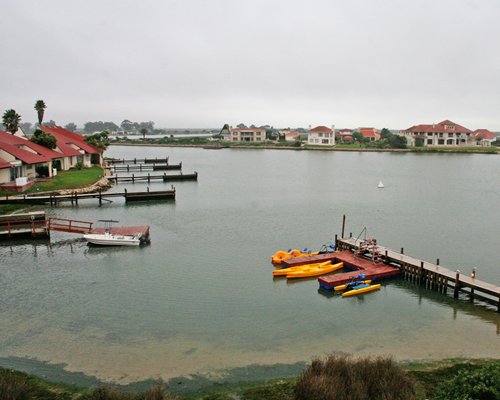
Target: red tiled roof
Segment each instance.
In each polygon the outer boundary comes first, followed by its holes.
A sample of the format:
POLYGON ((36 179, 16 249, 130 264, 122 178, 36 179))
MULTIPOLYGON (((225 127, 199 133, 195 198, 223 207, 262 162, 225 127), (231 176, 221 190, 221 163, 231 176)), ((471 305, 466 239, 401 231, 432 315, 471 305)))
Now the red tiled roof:
POLYGON ((332 133, 333 131, 333 130, 325 126, 318 126, 309 130, 310 133, 332 133))
POLYGON ((422 124, 413 126, 407 129, 406 132, 421 133, 453 133, 451 132, 460 133, 471 133, 473 132, 469 129, 455 123, 449 120, 445 120, 437 124, 422 124), (451 129, 452 126, 455 129, 451 129))
POLYGON ((0 158, 0 169, 9 168, 11 167, 11 164, 8 162, 0 158))
POLYGON ((496 134, 486 129, 478 129, 474 131, 474 136, 476 139, 480 139, 495 140, 496 138, 496 134))
POLYGON ((70 156, 78 155, 82 154, 77 150, 71 147, 71 145, 77 146, 79 148, 90 154, 101 153, 101 151, 88 144, 83 136, 70 131, 58 126, 39 126, 39 128, 45 132, 52 134, 56 138, 57 142, 57 147, 66 155, 70 156))
POLYGON ((45 163, 50 161, 50 158, 25 150, 18 148, 17 146, 0 141, 0 149, 1 149, 10 154, 16 158, 27 164, 45 163))
POLYGON ((380 135, 377 130, 376 128, 359 128, 359 132, 360 132, 362 136, 367 137, 380 137, 380 135))
POLYGON ((46 147, 39 145, 21 137, 15 136, 9 133, 4 131, 0 131, 0 140, 1 142, 13 145, 19 148, 23 146, 27 147, 39 154, 50 159, 60 158, 64 157, 64 155, 46 147))

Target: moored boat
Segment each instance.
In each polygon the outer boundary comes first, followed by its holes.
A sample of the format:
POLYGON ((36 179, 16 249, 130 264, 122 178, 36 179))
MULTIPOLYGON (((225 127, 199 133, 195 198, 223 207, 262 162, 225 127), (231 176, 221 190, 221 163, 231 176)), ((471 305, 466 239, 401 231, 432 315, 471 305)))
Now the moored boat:
POLYGON ((343 262, 327 265, 310 266, 298 271, 293 271, 286 274, 287 279, 302 278, 317 276, 322 275, 333 272, 343 267, 343 262))
POLYGON ((284 276, 292 272, 302 271, 304 270, 312 267, 323 266, 331 265, 331 260, 329 260, 322 263, 316 263, 306 264, 298 266, 285 268, 277 269, 272 272, 273 276, 284 276))
POLYGON ((371 284, 363 284, 361 285, 355 286, 350 290, 343 293, 342 292, 342 297, 349 297, 373 291, 380 289, 381 285, 382 284, 369 285, 371 284))
POLYGON ((103 246, 139 246, 141 242, 140 235, 133 235, 135 236, 127 235, 115 235, 109 232, 105 232, 104 234, 84 234, 83 237, 89 244, 103 246))
POLYGON ((370 284, 371 282, 371 280, 355 280, 355 281, 344 283, 346 284, 336 286, 334 287, 334 291, 340 291, 345 290, 352 287, 365 284, 370 284))

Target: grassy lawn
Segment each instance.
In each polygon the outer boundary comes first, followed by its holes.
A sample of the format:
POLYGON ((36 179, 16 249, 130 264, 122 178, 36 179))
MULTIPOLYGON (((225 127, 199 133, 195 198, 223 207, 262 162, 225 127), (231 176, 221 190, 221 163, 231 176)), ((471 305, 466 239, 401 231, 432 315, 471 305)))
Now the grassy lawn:
POLYGON ((82 170, 73 169, 66 171, 61 171, 54 177, 45 181, 38 182, 25 193, 44 191, 49 191, 69 189, 79 188, 90 185, 96 182, 104 176, 104 170, 99 167, 83 168, 82 170))

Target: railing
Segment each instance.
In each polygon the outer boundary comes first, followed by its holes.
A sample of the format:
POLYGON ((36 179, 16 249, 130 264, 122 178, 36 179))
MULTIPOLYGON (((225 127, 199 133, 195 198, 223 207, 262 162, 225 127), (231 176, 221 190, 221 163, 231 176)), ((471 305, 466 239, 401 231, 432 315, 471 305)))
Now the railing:
POLYGON ((86 233, 92 230, 93 223, 88 221, 73 220, 69 219, 59 218, 49 218, 48 223, 48 230, 60 231, 65 232, 82 233, 86 233))
POLYGON ((22 220, 16 220, 0 221, 0 232, 8 235, 9 239, 13 233, 24 231, 30 232, 33 234, 37 233, 37 231, 46 231, 46 220, 26 219, 22 220))

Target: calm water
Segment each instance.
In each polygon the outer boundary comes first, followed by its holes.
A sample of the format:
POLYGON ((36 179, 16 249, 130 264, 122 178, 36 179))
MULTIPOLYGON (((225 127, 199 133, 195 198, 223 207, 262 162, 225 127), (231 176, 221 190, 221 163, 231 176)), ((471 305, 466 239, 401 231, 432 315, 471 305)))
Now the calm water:
MULTIPOLYGON (((340 350, 360 355, 389 354, 401 360, 453 357, 500 357, 500 315, 486 307, 479 307, 410 285, 400 279, 386 282, 381 291, 355 298, 345 299, 320 294, 316 279, 291 283, 271 277, 270 255, 280 248, 318 248, 340 232, 343 213, 347 215, 347 231, 357 236, 365 226, 381 244, 430 261, 440 258, 442 265, 468 273, 476 266, 478 278, 500 285, 500 260, 498 249, 500 215, 500 157, 485 155, 433 155, 253 150, 111 147, 106 155, 118 157, 170 157, 171 163, 183 162, 184 172, 199 171, 199 182, 178 182, 176 202, 124 205, 122 198, 102 207, 90 202, 76 208, 61 206, 49 210, 50 215, 91 221, 106 218, 118 219, 122 225, 151 225, 152 245, 138 249, 89 248, 71 234, 54 234, 50 245, 30 243, 0 246, 0 358, 16 357, 63 365, 67 371, 81 372, 108 381, 127 383, 151 378, 196 375, 220 376, 226 370, 256 364, 295 363, 340 350), (376 189, 380 179, 385 183, 385 190, 376 189)), ((114 187, 141 190, 147 185, 137 184, 114 187)), ((152 191, 168 188, 167 183, 150 184, 152 191)))

